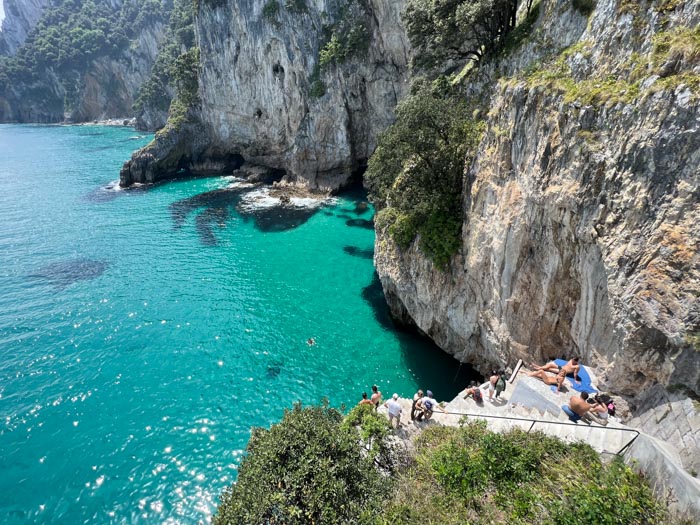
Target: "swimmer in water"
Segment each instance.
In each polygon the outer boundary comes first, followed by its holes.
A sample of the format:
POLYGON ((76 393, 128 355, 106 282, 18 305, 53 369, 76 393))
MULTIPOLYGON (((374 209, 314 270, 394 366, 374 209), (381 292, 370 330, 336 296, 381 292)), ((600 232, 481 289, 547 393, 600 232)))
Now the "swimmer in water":
POLYGON ((307 341, 307 345, 310 346, 316 345, 315 344, 315 339, 313 338, 309 338, 307 341))

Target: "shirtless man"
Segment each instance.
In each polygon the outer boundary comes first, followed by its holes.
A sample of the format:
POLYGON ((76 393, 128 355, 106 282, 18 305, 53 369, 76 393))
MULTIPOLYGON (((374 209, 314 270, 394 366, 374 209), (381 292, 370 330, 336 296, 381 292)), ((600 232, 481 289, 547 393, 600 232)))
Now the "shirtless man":
POLYGON ((569 405, 562 405, 561 408, 569 418, 572 421, 577 422, 590 410, 591 406, 587 401, 588 397, 588 393, 582 392, 579 397, 572 396, 569 401, 569 405))
POLYGON ((382 395, 381 391, 379 391, 377 386, 373 384, 372 389, 371 401, 374 405, 377 409, 382 400, 382 395))
POLYGON ((569 374, 573 374, 575 380, 580 381, 578 374, 580 368, 579 361, 579 357, 575 357, 570 360, 563 366, 558 366, 555 362, 551 361, 542 366, 536 367, 535 368, 536 371, 544 371, 559 374, 563 371, 565 376, 569 374))
POLYGON ((366 392, 363 392, 362 394, 362 398, 358 405, 362 405, 366 404, 374 406, 374 405, 370 399, 369 400, 366 392))

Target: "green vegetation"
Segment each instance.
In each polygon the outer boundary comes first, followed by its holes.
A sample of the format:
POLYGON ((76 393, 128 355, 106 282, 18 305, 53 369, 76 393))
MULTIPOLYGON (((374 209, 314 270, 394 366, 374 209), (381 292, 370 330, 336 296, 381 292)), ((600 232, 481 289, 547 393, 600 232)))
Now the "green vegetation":
POLYGON ((615 74, 600 71, 593 77, 578 81, 574 79, 569 64, 569 59, 577 53, 590 53, 588 42, 581 42, 564 50, 552 60, 525 74, 524 78, 531 87, 540 86, 563 94, 566 103, 578 102, 586 105, 601 106, 613 106, 619 103, 628 104, 648 93, 641 91, 643 80, 654 74, 661 77, 648 88, 649 93, 673 89, 682 84, 688 87, 695 96, 700 95, 700 76, 692 70, 700 61, 700 28, 691 28, 682 26, 667 32, 659 32, 654 38, 653 50, 647 57, 633 52, 629 58, 617 68, 615 74))
POLYGON ((370 159, 365 178, 372 198, 380 210, 376 220, 377 227, 388 232, 401 248, 407 248, 418 234, 420 249, 440 267, 445 267, 454 253, 459 249, 462 220, 462 189, 465 170, 484 132, 484 124, 473 119, 473 108, 453 92, 445 79, 443 77, 432 83, 420 82, 415 85, 413 92, 396 107, 396 123, 380 136, 376 150, 370 159))
POLYGON ((279 13, 280 9, 280 3, 276 0, 268 0, 268 1, 263 8, 262 13, 264 18, 268 20, 273 22, 277 22, 277 17, 279 13))
POLYGON ((285 8, 295 13, 302 13, 307 11, 308 9, 306 4, 306 0, 285 0, 285 8))
POLYGON ((172 9, 172 0, 126 0, 116 9, 109 0, 61 0, 52 3, 16 55, 12 57, 3 57, 0 61, 0 96, 7 95, 10 89, 27 89, 19 96, 33 98, 39 105, 54 104, 61 105, 65 101, 56 101, 54 91, 46 81, 46 69, 52 70, 63 85, 68 97, 64 104, 69 107, 75 102, 74 97, 80 92, 79 80, 88 69, 93 59, 103 56, 119 58, 128 45, 146 28, 167 17, 172 9))
POLYGON ((244 525, 270 523, 297 525, 315 523, 327 525, 357 523, 364 516, 377 514, 383 482, 372 458, 362 452, 358 431, 351 424, 343 424, 343 417, 340 412, 327 406, 303 408, 298 404, 285 412, 282 421, 268 429, 254 429, 247 447, 247 455, 240 465, 237 482, 223 493, 218 511, 213 520, 213 525, 244 525))
MULTIPOLYGON (((424 0, 408 0, 404 16, 407 33, 413 47, 417 51, 414 57, 414 66, 427 69, 442 68, 450 61, 463 62, 469 60, 480 62, 484 57, 495 54, 503 47, 509 34, 516 26, 516 16, 521 0, 448 0, 444 1, 424 0)), ((529 13, 532 4, 532 0, 528 0, 526 6, 529 13)))
POLYGON ((194 44, 193 14, 190 0, 174 0, 164 40, 160 48, 150 75, 139 89, 134 106, 134 110, 139 113, 149 108, 160 110, 168 109, 171 99, 172 92, 176 90, 175 78, 179 77, 182 82, 186 64, 178 58, 192 48, 194 44))
POLYGON ((655 67, 660 67, 670 61, 677 63, 681 66, 696 65, 700 59, 700 27, 696 27, 692 28, 684 26, 680 26, 671 31, 660 32, 655 35, 653 40, 654 44, 652 55, 652 62, 655 67))
POLYGON ((319 53, 319 63, 322 68, 340 64, 356 56, 362 56, 367 53, 370 41, 369 26, 367 18, 369 14, 365 5, 357 0, 352 0, 341 8, 337 21, 333 24, 324 26, 324 43, 319 53))
POLYGON ((644 480, 617 458, 604 465, 593 449, 583 444, 569 445, 540 433, 526 433, 518 429, 502 434, 489 432, 484 422, 467 423, 458 428, 435 426, 424 429, 412 448, 404 451, 403 462, 385 465, 366 453, 369 436, 387 445, 387 428, 371 407, 355 408, 344 420, 341 413, 327 406, 306 408, 296 404, 292 410, 287 410, 281 422, 266 430, 254 429, 236 484, 224 491, 213 525, 318 523, 323 524, 357 523, 363 525, 421 525, 425 523, 490 525, 533 524, 573 525, 584 524, 668 524, 667 513, 654 498, 644 480))
POLYGON ((575 9, 585 16, 589 16, 595 9, 596 5, 596 0, 572 0, 572 4, 575 9))
POLYGON ((309 94, 313 98, 319 98, 323 96, 326 92, 326 88, 325 83, 321 80, 320 75, 320 65, 316 65, 312 73, 309 78, 310 90, 309 94))
POLYGON ((541 2, 538 0, 532 6, 524 20, 517 24, 514 30, 509 33, 504 40, 503 45, 500 51, 501 55, 506 55, 519 48, 527 39, 530 35, 540 13, 541 2))

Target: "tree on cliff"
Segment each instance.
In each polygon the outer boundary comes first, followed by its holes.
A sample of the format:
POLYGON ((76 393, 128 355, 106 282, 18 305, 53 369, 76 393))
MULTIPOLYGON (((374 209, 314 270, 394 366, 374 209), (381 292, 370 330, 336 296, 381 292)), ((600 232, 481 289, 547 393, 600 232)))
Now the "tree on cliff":
MULTIPOLYGON (((268 429, 255 428, 247 447, 247 454, 240 465, 237 483, 224 491, 213 525, 285 524, 291 525, 316 523, 326 525, 357 523, 379 512, 382 478, 374 466, 374 453, 365 451, 360 445, 361 438, 366 441, 366 436, 359 433, 353 424, 343 424, 343 415, 338 411, 327 406, 303 408, 297 403, 291 410, 286 410, 282 421, 268 429)), ((386 419, 371 409, 371 433, 376 437, 389 427, 386 419)), ((350 422, 362 422, 364 414, 355 414, 350 422)))
POLYGON ((409 0, 404 15, 407 32, 412 45, 417 51, 413 63, 420 68, 445 67, 451 61, 462 62, 466 60, 478 61, 500 48, 509 32, 515 28, 519 0, 409 0))
POLYGON ((365 177, 371 198, 380 209, 376 222, 379 231, 386 229, 400 247, 407 248, 416 236, 420 234, 420 248, 439 266, 445 266, 459 247, 462 221, 462 188, 465 169, 482 135, 484 126, 472 117, 473 108, 457 95, 452 93, 449 85, 443 78, 433 83, 418 82, 410 95, 396 107, 396 121, 380 138, 375 152, 370 159, 365 177))

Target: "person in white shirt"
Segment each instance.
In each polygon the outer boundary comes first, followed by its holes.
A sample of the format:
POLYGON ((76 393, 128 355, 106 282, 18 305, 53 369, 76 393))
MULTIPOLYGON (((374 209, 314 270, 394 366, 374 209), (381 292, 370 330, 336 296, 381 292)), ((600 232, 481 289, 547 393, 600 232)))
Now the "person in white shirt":
POLYGON ((397 428, 401 425, 400 416, 401 418, 402 408, 398 401, 398 394, 394 393, 391 399, 384 403, 384 406, 388 408, 389 421, 392 428, 397 428), (394 425, 394 420, 396 420, 396 425, 394 425))

